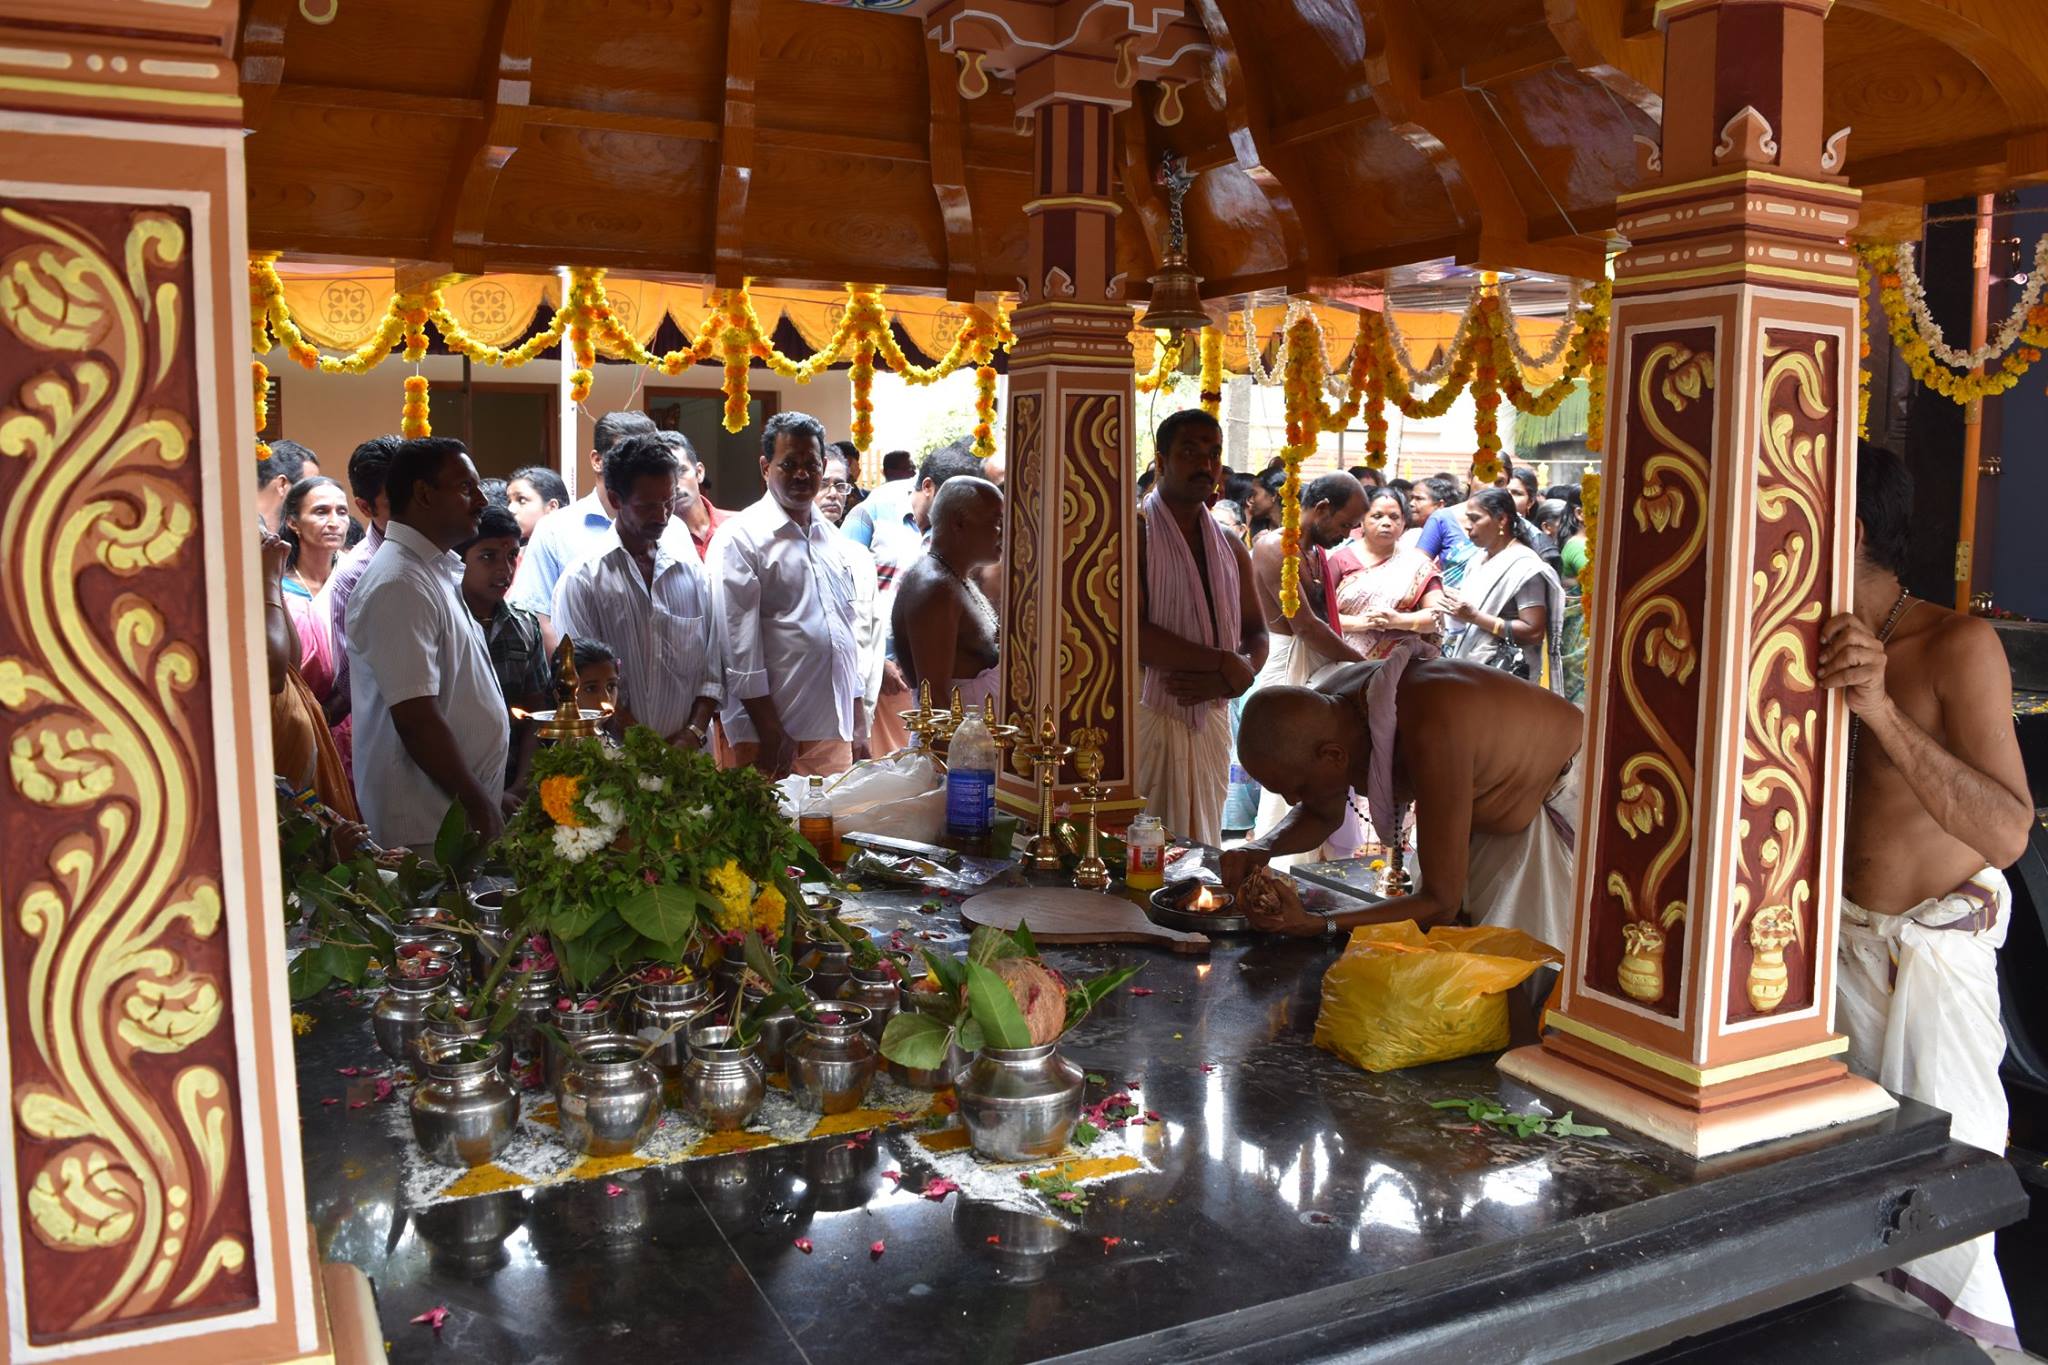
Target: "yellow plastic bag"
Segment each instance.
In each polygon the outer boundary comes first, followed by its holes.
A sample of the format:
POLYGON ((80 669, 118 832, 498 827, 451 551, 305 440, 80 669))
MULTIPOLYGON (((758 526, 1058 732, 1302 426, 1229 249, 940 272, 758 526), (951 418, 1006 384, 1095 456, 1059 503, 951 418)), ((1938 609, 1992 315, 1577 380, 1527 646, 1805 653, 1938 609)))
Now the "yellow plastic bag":
POLYGON ((1439 927, 1424 935, 1414 921, 1356 928, 1341 958, 1326 972, 1314 1043, 1369 1071, 1383 1072, 1505 1048, 1510 1036, 1505 994, 1544 964, 1563 961, 1554 949, 1517 930, 1495 927, 1439 927))

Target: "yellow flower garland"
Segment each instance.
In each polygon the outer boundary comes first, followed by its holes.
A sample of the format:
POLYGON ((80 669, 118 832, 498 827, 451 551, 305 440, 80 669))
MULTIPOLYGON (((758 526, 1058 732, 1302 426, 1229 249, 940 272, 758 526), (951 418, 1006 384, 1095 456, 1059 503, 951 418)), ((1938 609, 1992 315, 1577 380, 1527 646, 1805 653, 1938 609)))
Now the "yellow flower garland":
POLYGON ((423 438, 431 435, 429 416, 429 380, 417 374, 404 379, 405 396, 402 410, 401 435, 407 439, 423 438))
POLYGON ((1872 273, 1869 260, 1860 250, 1857 257, 1859 316, 1858 422, 1857 433, 1860 440, 1867 440, 1869 435, 1869 413, 1872 379, 1869 361, 1872 353, 1870 324, 1873 308, 1871 296, 1872 273))
POLYGON ((254 428, 256 438, 255 452, 258 462, 271 458, 271 449, 262 439, 261 433, 268 423, 267 382, 269 373, 266 365, 260 360, 251 361, 252 369, 254 428))
POLYGON ((1155 363, 1151 372, 1137 375, 1135 381, 1137 391, 1146 394, 1154 393, 1167 383, 1171 375, 1178 369, 1185 351, 1181 334, 1156 332, 1155 363))
POLYGON ((1286 443, 1281 455, 1286 476, 1280 495, 1282 505, 1281 548, 1282 558, 1279 602, 1285 617, 1292 618, 1300 609, 1300 465, 1314 451, 1323 416, 1320 393, 1325 363, 1320 326, 1312 310, 1304 310, 1289 327, 1287 336, 1288 356, 1283 375, 1283 393, 1286 416, 1286 443))
POLYGON ((976 369, 976 398, 975 402, 976 424, 973 430, 972 453, 978 458, 985 460, 994 454, 993 426, 996 403, 996 370, 985 360, 976 369))
POLYGON ((1886 245, 1863 245, 1857 251, 1877 281, 1879 298, 1896 351, 1918 381, 1962 406, 2008 392, 2041 357, 2043 348, 2048 348, 2048 302, 2031 310, 2012 350, 1999 358, 1996 367, 1987 366, 1980 372, 1959 374, 1937 359, 1915 325, 1898 269, 1897 248, 1886 245))
POLYGON ((1600 515, 1601 474, 1588 468, 1581 476, 1582 514, 1586 558, 1578 577, 1582 603, 1582 614, 1586 630, 1590 633, 1593 621, 1594 577, 1596 538, 1600 515))
POLYGON ((1603 279, 1582 295, 1582 302, 1588 309, 1593 330, 1588 339, 1586 361, 1588 389, 1587 445, 1590 452, 1599 453, 1604 449, 1611 329, 1612 285, 1603 279))
POLYGON ((1202 330, 1200 338, 1200 363, 1201 367, 1199 400, 1202 411, 1213 418, 1219 415, 1223 397, 1223 336, 1221 327, 1211 326, 1202 330))

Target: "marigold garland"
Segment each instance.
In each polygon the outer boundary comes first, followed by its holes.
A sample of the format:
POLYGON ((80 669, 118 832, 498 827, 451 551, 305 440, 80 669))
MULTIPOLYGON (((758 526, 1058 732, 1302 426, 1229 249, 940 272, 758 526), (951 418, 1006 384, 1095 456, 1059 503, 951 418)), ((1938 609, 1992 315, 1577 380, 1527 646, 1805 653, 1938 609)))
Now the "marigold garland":
POLYGON ((1200 385, 1199 400, 1202 411, 1213 418, 1219 415, 1223 398, 1223 336, 1221 327, 1211 326, 1203 329, 1200 335, 1200 385))
POLYGON ((1156 332, 1155 364, 1150 372, 1137 375, 1135 381, 1136 391, 1146 394, 1154 393, 1167 383, 1171 375, 1179 368, 1184 352, 1184 345, 1181 333, 1156 332))
POLYGON ((1596 560, 1596 539, 1600 518, 1601 474, 1589 468, 1582 473, 1580 483, 1585 559, 1578 576, 1585 629, 1590 633, 1593 621, 1594 575, 1596 560))
POLYGON ((1962 406, 2008 392, 2041 357, 2043 347, 2048 347, 2048 303, 2037 304, 2029 310, 2012 349, 1998 358, 1996 368, 1959 374, 1941 361, 1914 317, 1901 272, 1899 248, 1887 245, 1864 245, 1857 249, 1876 279, 1878 295, 1896 351, 1918 381, 1962 406))
POLYGON ((1870 323, 1873 306, 1871 296, 1872 272, 1867 257, 1860 251, 1857 256, 1857 271, 1859 310, 1858 439, 1867 441, 1869 434, 1869 413, 1872 377, 1869 363, 1872 352, 1870 323))
POLYGON ((997 373, 993 366, 984 361, 976 369, 976 397, 975 402, 976 424, 973 430, 972 454, 984 461, 994 454, 993 425, 996 406, 996 387, 997 373))
POLYGON ((407 439, 423 438, 431 435, 429 416, 429 381, 422 375, 412 375, 404 380, 405 396, 402 411, 401 434, 407 439))
POLYGON ((1603 279, 1582 295, 1582 304, 1587 310, 1592 329, 1588 342, 1586 358, 1588 393, 1587 444, 1589 451, 1597 454, 1604 449, 1605 428, 1611 336, 1612 285, 1603 279))
POLYGON ((1475 454, 1471 472, 1475 481, 1483 486, 1492 484, 1501 477, 1501 442, 1498 432, 1498 409, 1501 399, 1501 377, 1496 360, 1499 299, 1491 287, 1493 278, 1490 274, 1485 277, 1489 287, 1478 303, 1479 323, 1471 340, 1472 388, 1475 410, 1475 454))
POLYGON ((267 367, 261 360, 251 361, 253 393, 254 431, 256 436, 255 455, 259 462, 270 458, 272 453, 269 445, 262 440, 261 433, 268 424, 267 384, 269 375, 267 367))

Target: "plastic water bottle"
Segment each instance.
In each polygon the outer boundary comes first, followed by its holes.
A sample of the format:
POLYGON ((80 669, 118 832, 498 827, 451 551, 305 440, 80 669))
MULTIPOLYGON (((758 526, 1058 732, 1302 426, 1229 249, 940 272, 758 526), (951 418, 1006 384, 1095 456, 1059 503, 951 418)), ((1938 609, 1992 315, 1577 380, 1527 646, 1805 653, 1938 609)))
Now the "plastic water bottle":
POLYGON ((985 854, 990 845, 994 821, 998 750, 980 711, 969 709, 952 737, 947 758, 946 799, 948 843, 962 851, 985 854))

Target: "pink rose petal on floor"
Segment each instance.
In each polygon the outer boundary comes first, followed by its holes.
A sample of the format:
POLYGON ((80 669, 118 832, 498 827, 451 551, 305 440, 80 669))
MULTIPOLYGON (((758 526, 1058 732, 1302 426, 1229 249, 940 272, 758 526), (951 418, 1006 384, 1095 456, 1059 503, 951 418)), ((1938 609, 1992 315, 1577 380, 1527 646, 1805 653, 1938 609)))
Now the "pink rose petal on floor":
POLYGON ((1132 987, 1127 989, 1128 994, 1134 996, 1149 996, 1155 993, 1152 988, 1144 987, 1132 987))
POLYGON ((1071 1202, 1077 1197, 1073 1191, 1061 1191, 1055 1196, 1058 1201, 1063 1202, 1071 1202))
POLYGON ((1100 1238, 1103 1246, 1105 1255, 1109 1254, 1110 1249, 1120 1244, 1123 1239, 1117 1236, 1104 1236, 1100 1238))
POLYGON ((357 1066, 338 1067, 338 1074, 347 1077, 355 1077, 361 1074, 362 1068, 357 1066))
POLYGON ((1209 1063, 1203 1063, 1200 1069, 1203 1074, 1212 1074, 1216 1069, 1216 1065, 1209 1063))
POLYGON ((368 1101, 351 1101, 348 1106, 352 1110, 359 1110, 367 1106, 368 1101))
POLYGON ((324 1106, 331 1106, 340 1103, 339 1098, 330 1097, 324 1098, 319 1102, 324 1106))
POLYGON ((869 1249, 871 1256, 878 1258, 884 1254, 886 1249, 885 1242, 879 1239, 872 1243, 869 1249))
POLYGON ((429 1325, 438 1335, 449 1315, 449 1310, 444 1306, 436 1306, 411 1319, 411 1323, 417 1325, 429 1325))
POLYGON ((608 1197, 616 1198, 626 1193, 625 1187, 608 1181, 605 1186, 605 1192, 608 1197))
POLYGON ((813 1242, 808 1238, 799 1237, 795 1239, 793 1244, 796 1249, 807 1255, 811 1254, 813 1250, 813 1242))
POLYGON ((924 1198, 936 1202, 943 1201, 948 1194, 956 1192, 961 1188, 957 1182, 942 1177, 935 1178, 928 1183, 922 1193, 924 1198))
POLYGON ((892 1111, 892 1118, 899 1122, 908 1122, 917 1116, 910 1111, 892 1111))
POLYGON ((985 1240, 988 1245, 1001 1245, 1001 1239, 999 1235, 993 1234, 987 1236, 985 1240))
POLYGON ((390 1100, 395 1092, 395 1086, 393 1081, 388 1079, 377 1079, 374 1098, 379 1103, 390 1100))
POLYGON ((892 1169, 883 1173, 882 1178, 901 1184, 901 1179, 900 1171, 892 1169))

